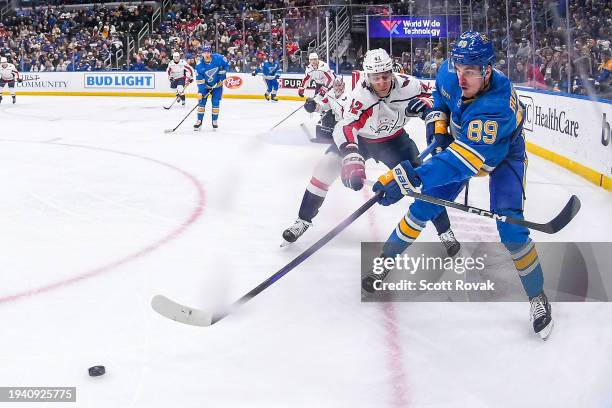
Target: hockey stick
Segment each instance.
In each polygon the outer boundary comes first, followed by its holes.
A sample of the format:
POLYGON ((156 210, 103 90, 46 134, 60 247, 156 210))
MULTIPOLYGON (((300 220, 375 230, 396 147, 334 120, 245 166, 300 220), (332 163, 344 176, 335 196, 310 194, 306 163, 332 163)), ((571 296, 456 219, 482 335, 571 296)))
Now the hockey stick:
POLYGON ((199 105, 199 103, 197 103, 184 117, 178 124, 177 126, 172 129, 166 129, 165 128, 164 133, 172 133, 176 131, 180 126, 191 114, 199 105))
POLYGON ((416 192, 408 190, 407 195, 419 200, 442 206, 454 208, 462 211, 478 215, 511 224, 523 226, 528 228, 550 234, 556 233, 565 227, 577 214, 581 206, 578 196, 572 195, 561 211, 550 221, 546 223, 537 223, 508 216, 498 214, 475 207, 465 205, 416 192))
MULTIPOLYGON (((376 203, 382 192, 379 192, 371 198, 358 209, 327 234, 299 255, 288 264, 233 303, 228 309, 217 313, 213 313, 179 304, 162 295, 158 295, 154 296, 151 302, 152 308, 158 313, 168 318, 181 323, 198 326, 209 326, 223 319, 233 311, 256 296, 300 264, 341 232, 376 203)), ((434 142, 419 155, 421 159, 425 157, 437 146, 434 142)))
POLYGON ((165 128, 164 133, 172 133, 177 130, 180 126, 191 114, 199 105, 200 101, 200 99, 208 98, 208 96, 211 92, 213 88, 209 88, 206 93, 207 94, 202 94, 202 97, 198 99, 198 103, 191 109, 179 123, 175 128, 171 129, 166 129, 165 128))
POLYGON ((230 305, 226 310, 214 313, 181 305, 173 301, 162 295, 158 295, 154 296, 151 302, 152 308, 158 313, 168 318, 181 323, 198 326, 209 326, 216 323, 269 287, 300 264, 335 237, 376 203, 381 192, 379 192, 371 198, 348 217, 323 237, 274 274, 230 305))
POLYGON ((270 129, 271 130, 273 130, 281 124, 286 120, 290 118, 290 117, 302 108, 303 108, 303 105, 300 105, 299 107, 292 112, 279 122, 270 129))
POLYGON ((183 88, 183 90, 181 94, 176 94, 173 101, 170 106, 167 107, 165 106, 162 107, 167 110, 171 109, 173 105, 177 102, 180 96, 184 95, 187 89, 193 82, 189 82, 189 84, 183 88))
POLYGON ((174 104, 178 101, 179 97, 178 93, 177 95, 175 95, 174 99, 170 106, 167 107, 165 106, 162 107, 167 110, 171 109, 174 104))

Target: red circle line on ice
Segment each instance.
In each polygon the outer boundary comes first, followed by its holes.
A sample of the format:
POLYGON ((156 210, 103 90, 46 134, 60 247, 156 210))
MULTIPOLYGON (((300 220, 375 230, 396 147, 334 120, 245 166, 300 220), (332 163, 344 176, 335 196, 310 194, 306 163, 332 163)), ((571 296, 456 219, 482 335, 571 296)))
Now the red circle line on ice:
POLYGON ((13 294, 8 295, 0 298, 0 304, 7 302, 19 300, 28 297, 64 287, 101 274, 107 272, 150 254, 166 244, 182 235, 202 214, 205 206, 205 192, 203 187, 197 178, 186 171, 172 164, 148 157, 126 152, 97 147, 73 144, 66 143, 10 140, 6 139, 0 139, 3 142, 31 143, 78 148, 100 151, 131 157, 152 162, 172 170, 180 174, 190 181, 197 193, 197 202, 195 207, 183 222, 182 222, 168 234, 137 251, 124 257, 110 263, 76 275, 72 277, 39 287, 13 294))

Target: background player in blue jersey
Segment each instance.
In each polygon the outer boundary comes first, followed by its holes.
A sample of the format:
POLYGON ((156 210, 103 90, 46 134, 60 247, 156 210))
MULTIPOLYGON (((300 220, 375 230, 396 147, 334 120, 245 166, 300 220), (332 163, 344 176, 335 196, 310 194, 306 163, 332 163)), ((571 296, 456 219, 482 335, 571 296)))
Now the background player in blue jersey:
MULTIPOLYGON (((442 144, 446 148, 416 169, 407 160, 379 178, 373 190, 385 192, 378 201, 385 206, 399 201, 408 189, 422 192, 429 195, 452 200, 456 197, 464 182, 476 175, 489 174, 490 205, 493 212, 517 218, 523 218, 524 185, 526 166, 525 140, 522 130, 524 111, 509 80, 500 72, 492 68, 495 58, 492 44, 486 35, 467 30, 458 38, 451 52, 451 58, 442 64, 436 82, 433 107, 426 116, 428 136, 442 144), (450 117, 451 137, 447 133, 447 122, 450 117)), ((550 305, 543 290, 543 274, 535 247, 529 236, 529 230, 524 227, 497 221, 497 228, 502 242, 509 251, 525 291, 531 303, 531 317, 534 331, 545 340, 553 328, 550 305)), ((443 209, 439 206, 416 200, 389 238, 383 250, 385 256, 394 256, 404 250, 417 238, 427 221, 434 219, 443 209)))
POLYGON ((279 83, 278 80, 282 74, 282 70, 277 60, 276 62, 274 56, 271 52, 268 56, 267 61, 264 62, 263 65, 252 72, 253 77, 258 73, 262 73, 267 87, 266 93, 264 95, 267 100, 277 101, 276 95, 279 87, 279 83))
POLYGON ((198 88, 198 94, 199 104, 197 116, 197 121, 194 126, 194 130, 200 130, 205 111, 206 102, 209 95, 211 96, 212 112, 212 127, 216 129, 218 126, 219 107, 223 92, 223 85, 229 65, 228 60, 223 56, 216 53, 212 53, 210 45, 204 45, 202 49, 202 57, 195 68, 196 74, 196 81, 198 88))

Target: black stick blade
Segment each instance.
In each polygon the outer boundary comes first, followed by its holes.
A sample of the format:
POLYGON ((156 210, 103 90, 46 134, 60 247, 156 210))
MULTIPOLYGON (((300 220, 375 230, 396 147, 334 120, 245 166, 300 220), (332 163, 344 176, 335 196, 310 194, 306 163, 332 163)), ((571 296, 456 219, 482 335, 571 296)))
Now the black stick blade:
POLYGON ((545 232, 551 234, 557 233, 562 229, 576 216, 579 211, 581 207, 581 203, 579 199, 576 195, 572 195, 570 199, 560 213, 552 220, 546 224, 547 230, 542 230, 545 232))

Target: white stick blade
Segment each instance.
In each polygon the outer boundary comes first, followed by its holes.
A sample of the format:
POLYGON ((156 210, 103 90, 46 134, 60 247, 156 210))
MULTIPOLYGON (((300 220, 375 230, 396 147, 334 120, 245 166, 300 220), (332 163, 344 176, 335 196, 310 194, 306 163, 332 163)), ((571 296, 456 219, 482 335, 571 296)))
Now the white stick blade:
POLYGON ((175 130, 171 129, 165 129, 164 132, 164 133, 168 134, 166 133, 171 133, 175 130))
POLYGON ((154 310, 161 315, 172 320, 185 324, 197 326, 210 326, 212 323, 212 314, 196 309, 181 305, 173 301, 162 295, 155 295, 151 301, 151 305, 154 310))

